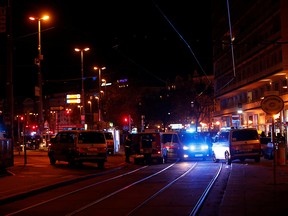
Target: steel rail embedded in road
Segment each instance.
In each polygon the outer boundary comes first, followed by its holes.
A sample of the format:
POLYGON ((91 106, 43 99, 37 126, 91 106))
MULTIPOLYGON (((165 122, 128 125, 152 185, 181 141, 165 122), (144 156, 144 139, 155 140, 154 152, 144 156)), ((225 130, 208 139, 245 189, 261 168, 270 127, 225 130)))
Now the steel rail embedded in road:
POLYGON ((174 210, 170 209, 181 209, 179 213, 185 215, 192 215, 199 210, 221 170, 222 164, 215 164, 208 161, 203 162, 181 162, 177 161, 170 164, 160 164, 141 167, 134 165, 129 165, 127 170, 123 169, 116 172, 100 176, 76 183, 57 188, 24 200, 19 200, 15 203, 9 203, 0 207, 0 211, 5 215, 30 214, 36 214, 40 212, 44 212, 48 209, 63 215, 72 215, 83 214, 87 215, 104 214, 112 214, 116 213, 120 215, 137 215, 135 214, 147 215, 147 211, 153 211, 153 215, 161 212, 166 215, 172 215, 174 210), (178 204, 182 198, 185 202, 178 204), (13 209, 13 212, 9 212, 9 208, 13 209))

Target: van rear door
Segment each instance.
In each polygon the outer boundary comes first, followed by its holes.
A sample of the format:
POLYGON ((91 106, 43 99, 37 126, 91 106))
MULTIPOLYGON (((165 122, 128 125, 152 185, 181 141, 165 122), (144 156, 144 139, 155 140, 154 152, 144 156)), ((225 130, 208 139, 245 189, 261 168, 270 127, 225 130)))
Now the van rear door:
POLYGON ((81 156, 87 156, 87 159, 92 158, 91 156, 98 156, 94 159, 102 158, 106 160, 107 154, 107 145, 104 133, 103 132, 93 131, 82 131, 84 132, 79 132, 78 137, 77 148, 81 156))
POLYGON ((231 134, 231 155, 232 157, 239 156, 257 156, 261 155, 261 146, 258 133, 257 130, 251 130, 249 129, 245 130, 241 129, 243 130, 233 130, 231 134))

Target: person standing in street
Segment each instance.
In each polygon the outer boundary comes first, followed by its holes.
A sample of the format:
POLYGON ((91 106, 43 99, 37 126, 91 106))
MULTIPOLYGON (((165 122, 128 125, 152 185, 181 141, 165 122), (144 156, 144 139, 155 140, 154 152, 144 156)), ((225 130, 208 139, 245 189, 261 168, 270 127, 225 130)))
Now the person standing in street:
POLYGON ((131 137, 130 135, 127 135, 125 141, 125 162, 127 163, 131 163, 130 160, 131 150, 131 146, 132 142, 131 137))

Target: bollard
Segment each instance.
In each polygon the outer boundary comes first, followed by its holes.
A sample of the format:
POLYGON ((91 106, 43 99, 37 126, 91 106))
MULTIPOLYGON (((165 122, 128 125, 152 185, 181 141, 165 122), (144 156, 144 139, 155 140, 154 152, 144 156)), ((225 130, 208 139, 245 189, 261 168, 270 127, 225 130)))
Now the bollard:
POLYGON ((280 143, 278 144, 277 153, 277 164, 280 165, 286 165, 286 150, 285 145, 284 143, 280 143))

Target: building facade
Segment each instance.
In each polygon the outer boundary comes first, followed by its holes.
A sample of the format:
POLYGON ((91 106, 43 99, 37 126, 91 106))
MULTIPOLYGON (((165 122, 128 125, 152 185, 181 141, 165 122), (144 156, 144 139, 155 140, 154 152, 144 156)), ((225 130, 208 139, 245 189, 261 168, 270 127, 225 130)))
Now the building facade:
POLYGON ((280 133, 286 133, 286 122, 288 122, 288 87, 287 89, 288 67, 288 0, 264 0, 246 1, 238 0, 228 1, 222 0, 222 4, 220 1, 213 1, 212 9, 213 11, 213 28, 212 32, 213 42, 213 67, 215 79, 215 109, 213 121, 223 127, 254 127, 267 134, 271 132, 272 116, 267 114, 262 110, 261 103, 264 97, 270 94, 280 96, 284 102, 284 107, 282 111, 275 116, 275 129, 280 133))

